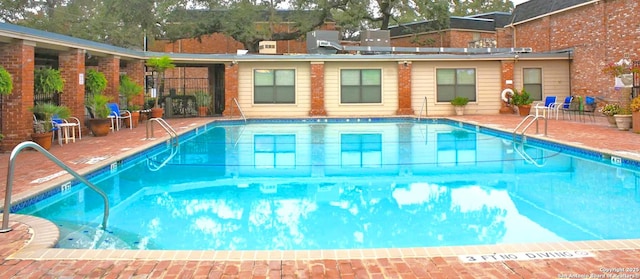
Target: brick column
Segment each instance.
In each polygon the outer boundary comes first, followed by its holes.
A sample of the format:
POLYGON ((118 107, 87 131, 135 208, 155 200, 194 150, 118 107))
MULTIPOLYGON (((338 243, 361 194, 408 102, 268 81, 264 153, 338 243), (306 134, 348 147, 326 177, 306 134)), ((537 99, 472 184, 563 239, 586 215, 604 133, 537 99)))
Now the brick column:
POLYGON ((79 118, 81 122, 81 127, 84 127, 84 98, 85 94, 84 79, 80 80, 80 75, 85 73, 85 54, 84 50, 74 49, 59 55, 59 67, 62 76, 65 81, 63 91, 60 97, 61 101, 61 105, 64 105, 70 108, 72 116, 79 118))
MULTIPOLYGON (((124 70, 128 76, 140 86, 144 86, 145 70, 145 60, 137 60, 135 61, 128 61, 125 69, 124 70)), ((144 94, 137 95, 132 101, 133 104, 138 105, 142 107, 144 103, 144 94)))
POLYGON ((225 86, 224 90, 225 100, 225 108, 223 112, 223 116, 241 116, 240 112, 232 98, 238 98, 238 87, 239 83, 238 80, 239 64, 226 64, 225 67, 225 86))
POLYGON ((508 107, 506 103, 501 99, 501 92, 506 89, 514 89, 514 75, 515 61, 501 61, 501 87, 500 85, 501 90, 499 94, 498 93, 498 98, 500 98, 501 107, 499 112, 503 114, 512 113, 514 112, 512 107, 508 107), (510 84, 507 84, 507 81, 510 81, 510 84))
POLYGON ((1 109, 1 127, 4 140, 0 141, 0 149, 4 152, 8 152, 20 143, 26 140, 30 140, 30 136, 33 132, 33 115, 29 108, 33 107, 34 97, 34 89, 35 43, 26 41, 15 41, 0 48, 0 64, 11 74, 13 82, 13 91, 10 95, 2 96, 1 109))
POLYGON ((120 59, 118 56, 99 57, 98 67, 98 71, 103 72, 107 80, 107 85, 105 90, 104 95, 111 97, 112 102, 119 103, 119 94, 118 89, 119 85, 120 59))
POLYGON ((311 109, 309 112, 309 116, 326 116, 327 114, 325 107, 325 97, 324 95, 325 91, 324 68, 324 62, 311 62, 310 66, 311 74, 311 109))
POLYGON ((412 63, 409 61, 398 62, 398 108, 396 112, 397 115, 413 115, 414 111, 412 108, 412 81, 411 83, 412 75, 412 63))

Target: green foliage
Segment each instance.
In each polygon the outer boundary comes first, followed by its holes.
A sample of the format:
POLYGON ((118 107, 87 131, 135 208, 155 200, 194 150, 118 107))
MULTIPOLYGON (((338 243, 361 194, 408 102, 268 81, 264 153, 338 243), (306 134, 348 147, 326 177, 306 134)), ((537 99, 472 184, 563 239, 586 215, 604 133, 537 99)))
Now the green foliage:
POLYGON ((0 65, 0 94, 4 95, 8 95, 12 93, 13 87, 13 83, 12 78, 8 71, 0 65))
POLYGON ((468 104, 469 100, 467 97, 462 97, 458 96, 451 100, 450 103, 454 106, 464 106, 468 104))
POLYGON ((111 99, 103 94, 92 94, 87 101, 86 106, 90 109, 94 116, 94 118, 107 118, 111 112, 111 111, 107 105, 111 99))
POLYGON ((34 125, 34 133, 43 133, 48 132, 53 130, 53 125, 52 120, 54 116, 63 119, 70 117, 71 113, 69 108, 65 106, 60 106, 49 103, 44 103, 40 104, 37 104, 30 109, 36 116, 38 120, 34 125))
POLYGON ((127 105, 130 110, 133 105, 131 103, 132 100, 143 92, 143 88, 142 86, 138 84, 128 76, 127 75, 123 75, 120 80, 119 93, 125 97, 126 99, 127 105))
POLYGON ((91 94, 100 94, 106 89, 107 85, 107 80, 104 73, 97 71, 93 69, 86 70, 85 83, 85 90, 91 94))
POLYGON ((196 102, 197 106, 202 107, 207 107, 210 105, 211 101, 211 96, 207 93, 203 91, 199 91, 195 93, 196 102))
POLYGON ((602 113, 607 116, 612 116, 620 113, 620 105, 615 103, 608 103, 610 104, 606 104, 601 110, 601 114, 602 113))
POLYGON ((170 69, 175 68, 175 64, 174 66, 173 61, 169 56, 166 55, 159 57, 154 57, 150 58, 146 61, 146 65, 149 67, 153 68, 153 70, 160 73, 164 73, 167 69, 170 69))
POLYGON ((34 88, 35 92, 47 94, 57 93, 61 93, 64 87, 64 81, 59 70, 51 68, 44 68, 40 69, 36 69, 34 72, 34 88))
POLYGON ((533 100, 528 92, 523 88, 521 91, 516 90, 515 89, 514 94, 511 98, 512 104, 516 106, 529 105, 533 102, 533 100))
POLYGON ((451 7, 452 15, 457 16, 466 16, 486 13, 491 12, 510 12, 514 9, 513 3, 509 0, 449 0, 449 6, 451 7))

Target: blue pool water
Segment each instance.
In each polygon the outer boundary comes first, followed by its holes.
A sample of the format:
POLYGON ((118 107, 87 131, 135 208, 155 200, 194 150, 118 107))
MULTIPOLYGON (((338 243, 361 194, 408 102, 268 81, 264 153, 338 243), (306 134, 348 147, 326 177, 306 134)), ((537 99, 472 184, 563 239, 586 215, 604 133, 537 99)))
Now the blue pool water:
POLYGON ((527 144, 514 143, 510 136, 494 130, 440 120, 417 123, 412 120, 352 120, 326 121, 322 120, 260 121, 245 126, 234 122, 213 123, 181 137, 179 147, 163 144, 93 175, 90 180, 108 194, 111 205, 107 231, 100 230, 103 205, 99 196, 81 183, 34 204, 19 206, 19 213, 43 217, 57 224, 62 232, 59 247, 82 248, 221 250, 277 250, 387 248, 640 238, 640 183, 637 163, 625 160, 619 165, 618 159, 581 149, 529 139, 527 144))

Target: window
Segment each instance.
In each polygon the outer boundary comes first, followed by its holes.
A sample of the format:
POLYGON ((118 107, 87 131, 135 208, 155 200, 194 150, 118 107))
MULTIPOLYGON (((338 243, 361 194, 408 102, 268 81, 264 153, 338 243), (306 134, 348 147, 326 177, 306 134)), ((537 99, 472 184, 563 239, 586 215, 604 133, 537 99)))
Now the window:
POLYGON ((254 135, 254 162, 255 168, 265 169, 280 168, 286 168, 288 169, 295 168, 296 164, 295 162, 296 156, 296 139, 295 135, 254 135))
POLYGON ((343 69, 341 72, 341 103, 381 103, 381 69, 343 69))
POLYGON ((542 100, 542 87, 541 68, 523 68, 523 86, 525 90, 529 93, 533 100, 542 100))
POLYGON ((436 73, 437 77, 437 102, 448 102, 457 97, 466 97, 472 102, 476 101, 476 78, 475 69, 466 68, 468 69, 437 69, 436 73))
POLYGON ((377 168, 381 167, 382 149, 382 134, 341 134, 341 164, 343 167, 360 168, 377 168))
POLYGON ((271 104, 275 103, 280 104, 291 104, 295 103, 295 70, 254 70, 254 104, 271 104))
POLYGON ((448 133, 437 133, 437 160, 439 166, 449 166, 472 165, 476 165, 477 156, 476 152, 477 149, 476 134, 465 130, 455 130, 448 133))

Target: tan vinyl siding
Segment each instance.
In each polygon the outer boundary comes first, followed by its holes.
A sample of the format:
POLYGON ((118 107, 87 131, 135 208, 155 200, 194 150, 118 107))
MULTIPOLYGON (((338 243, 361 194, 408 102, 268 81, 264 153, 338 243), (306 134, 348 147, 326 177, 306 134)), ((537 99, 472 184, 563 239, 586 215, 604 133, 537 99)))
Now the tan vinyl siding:
POLYGON ((239 86, 238 87, 238 100, 247 118, 248 117, 296 117, 307 116, 310 109, 310 64, 307 62, 271 62, 267 63, 241 63, 238 75, 239 86), (254 86, 253 71, 256 69, 291 69, 295 70, 295 104, 254 104, 254 86))
POLYGON ((516 65, 514 70, 515 88, 521 90, 523 86, 523 68, 542 68, 542 101, 547 96, 555 96, 557 97, 556 101, 559 102, 563 101, 565 97, 570 95, 570 86, 569 65, 567 61, 519 61, 516 65))
POLYGON ((479 61, 475 62, 413 62, 412 85, 412 106, 416 114, 419 114, 422 108, 422 116, 431 116, 454 115, 453 106, 448 102, 437 102, 436 68, 474 68, 476 71, 476 102, 470 102, 465 109, 465 113, 472 114, 494 114, 498 112, 500 108, 500 95, 501 91, 500 82, 501 66, 500 62, 494 61, 479 61), (423 105, 425 96, 427 99, 427 104, 426 109, 423 105))
POLYGON ((398 77, 397 70, 398 62, 325 62, 325 105, 328 116, 390 116, 395 115, 398 107, 398 88, 397 83, 398 77), (378 104, 340 104, 340 69, 381 69, 382 81, 381 80, 382 92, 382 103, 378 104))

